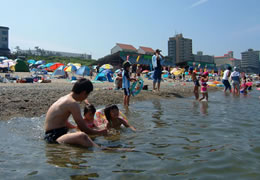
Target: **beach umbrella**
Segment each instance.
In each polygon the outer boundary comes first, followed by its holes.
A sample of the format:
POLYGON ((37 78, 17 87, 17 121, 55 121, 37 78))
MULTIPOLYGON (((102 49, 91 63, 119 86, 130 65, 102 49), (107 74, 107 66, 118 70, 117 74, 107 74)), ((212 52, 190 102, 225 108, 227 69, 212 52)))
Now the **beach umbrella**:
POLYGON ((45 61, 44 60, 40 60, 34 63, 37 65, 45 64, 45 61))
POLYGON ((167 70, 163 70, 162 73, 168 73, 168 71, 167 70))
POLYGON ((49 63, 45 65, 42 67, 47 68, 53 65, 55 63, 49 63))
POLYGON ((69 65, 71 66, 67 66, 64 70, 67 72, 76 72, 77 71, 77 67, 73 65, 69 65))
POLYGON ((35 64, 36 61, 33 59, 31 59, 26 61, 30 64, 35 64))
POLYGON ((113 69, 113 66, 109 64, 105 64, 101 66, 101 68, 106 69, 113 69))
POLYGON ((48 70, 50 71, 54 71, 61 66, 64 66, 64 64, 60 63, 55 63, 49 67, 48 70))
POLYGON ((9 67, 16 65, 16 62, 15 61, 11 59, 9 59, 1 61, 5 64, 7 64, 8 68, 9 67))
POLYGON ((0 56, 0 61, 7 59, 8 59, 8 58, 4 56, 0 56))
POLYGON ((86 66, 81 66, 76 72, 77 75, 80 75, 84 77, 86 75, 90 75, 90 68, 86 66))
POLYGON ((150 70, 146 70, 142 71, 142 73, 148 73, 149 71, 150 70))

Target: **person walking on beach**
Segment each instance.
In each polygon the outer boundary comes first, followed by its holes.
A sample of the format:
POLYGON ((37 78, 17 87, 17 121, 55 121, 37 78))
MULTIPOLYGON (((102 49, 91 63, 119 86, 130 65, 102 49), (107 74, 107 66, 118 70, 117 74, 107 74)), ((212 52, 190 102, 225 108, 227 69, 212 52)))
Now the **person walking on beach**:
POLYGON ((51 143, 67 144, 80 145, 86 147, 100 147, 92 141, 87 134, 107 135, 107 129, 101 130, 94 130, 89 128, 86 123, 81 114, 79 102, 86 100, 89 95, 93 90, 93 85, 90 80, 83 78, 75 83, 72 89, 72 92, 62 97, 52 104, 47 112, 45 120, 45 136, 44 138, 46 142, 51 143), (70 116, 71 114, 77 126, 81 132, 68 133, 68 129, 67 125, 70 116))
POLYGON ((233 92, 231 90, 231 86, 228 79, 229 79, 229 78, 231 74, 231 69, 232 69, 229 65, 228 68, 224 71, 222 81, 223 85, 224 83, 225 89, 224 87, 224 92, 229 89, 230 93, 233 92))
POLYGON ((232 85, 233 91, 232 89, 233 94, 239 95, 240 93, 240 73, 238 72, 238 68, 236 67, 234 67, 234 70, 231 74, 232 85))
POLYGON ((198 90, 200 85, 199 82, 198 78, 197 80, 196 72, 193 71, 193 67, 190 67, 189 69, 189 73, 191 76, 192 80, 194 84, 194 87, 193 92, 195 96, 196 100, 199 100, 199 90, 198 90))
POLYGON ((155 53, 152 57, 152 64, 154 69, 153 78, 153 92, 157 91, 156 90, 156 82, 157 84, 157 89, 159 93, 160 91, 160 86, 162 71, 162 67, 161 62, 164 57, 160 54, 161 50, 157 49, 156 49, 155 53))

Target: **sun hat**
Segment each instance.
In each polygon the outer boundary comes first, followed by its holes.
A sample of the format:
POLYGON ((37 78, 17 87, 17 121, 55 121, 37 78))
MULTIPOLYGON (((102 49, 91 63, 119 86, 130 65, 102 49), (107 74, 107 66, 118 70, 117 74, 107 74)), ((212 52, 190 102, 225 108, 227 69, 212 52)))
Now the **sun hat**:
POLYGON ((128 61, 125 61, 123 64, 124 69, 126 67, 130 67, 131 65, 132 64, 128 61))

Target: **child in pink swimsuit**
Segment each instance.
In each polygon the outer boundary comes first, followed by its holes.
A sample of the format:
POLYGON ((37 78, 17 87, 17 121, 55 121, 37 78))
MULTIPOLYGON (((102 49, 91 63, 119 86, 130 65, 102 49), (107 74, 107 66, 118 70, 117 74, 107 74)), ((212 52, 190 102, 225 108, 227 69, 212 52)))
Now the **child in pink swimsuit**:
POLYGON ((207 88, 208 76, 208 72, 204 72, 201 78, 201 88, 202 98, 199 99, 199 101, 203 100, 205 97, 208 102, 208 95, 207 88))

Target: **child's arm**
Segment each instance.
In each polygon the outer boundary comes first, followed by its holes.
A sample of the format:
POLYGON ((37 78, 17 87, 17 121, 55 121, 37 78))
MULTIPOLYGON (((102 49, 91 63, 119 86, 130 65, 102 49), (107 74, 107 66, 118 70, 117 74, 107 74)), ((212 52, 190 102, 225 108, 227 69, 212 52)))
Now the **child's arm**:
POLYGON ((119 119, 124 126, 131 129, 131 130, 135 131, 137 130, 126 121, 120 118, 119 119))

